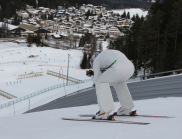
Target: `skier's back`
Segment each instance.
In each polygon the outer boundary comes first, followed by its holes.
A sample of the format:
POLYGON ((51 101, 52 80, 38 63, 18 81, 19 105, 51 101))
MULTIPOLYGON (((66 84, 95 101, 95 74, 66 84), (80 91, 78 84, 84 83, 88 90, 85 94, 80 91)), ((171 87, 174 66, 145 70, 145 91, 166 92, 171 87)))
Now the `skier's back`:
POLYGON ((118 98, 122 107, 119 108, 117 114, 120 115, 130 115, 131 110, 134 106, 130 93, 126 84, 125 81, 131 77, 134 71, 134 67, 130 60, 122 53, 120 51, 114 50, 104 50, 106 51, 102 51, 99 55, 97 54, 92 56, 90 62, 93 67, 94 73, 91 77, 96 88, 97 99, 100 110, 96 115, 94 118, 99 119, 107 119, 110 117, 109 114, 115 108, 114 105, 112 96, 109 83, 110 84, 112 84, 115 89, 117 93, 118 98), (104 71, 103 73, 101 72, 104 71))

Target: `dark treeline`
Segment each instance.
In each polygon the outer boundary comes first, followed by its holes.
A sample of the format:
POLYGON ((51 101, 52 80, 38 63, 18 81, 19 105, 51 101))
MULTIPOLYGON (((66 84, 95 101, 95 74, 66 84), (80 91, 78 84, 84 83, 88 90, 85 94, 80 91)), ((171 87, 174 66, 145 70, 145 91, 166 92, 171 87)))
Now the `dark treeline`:
POLYGON ((37 36, 31 35, 29 34, 27 37, 27 43, 29 44, 30 48, 33 43, 34 43, 38 45, 39 46, 42 44, 41 39, 42 38, 40 34, 35 35, 37 36))
POLYGON ((0 22, 0 38, 5 38, 9 36, 10 35, 8 27, 8 24, 4 23, 1 24, 0 22))
POLYGON ((16 9, 18 10, 22 9, 26 9, 26 4, 28 4, 34 7, 34 8, 39 7, 46 7, 56 9, 59 7, 57 6, 65 6, 66 9, 69 6, 74 6, 78 8, 83 4, 92 4, 94 3, 90 0, 38 0, 38 4, 37 5, 36 0, 0 0, 0 6, 1 4, 0 13, 0 21, 3 21, 4 18, 8 18, 8 19, 16 14, 16 9))
POLYGON ((141 18, 137 15, 132 18, 134 22, 133 26, 129 29, 125 28, 125 29, 122 28, 123 32, 125 35, 121 37, 114 41, 110 41, 109 49, 115 49, 119 50, 125 54, 129 59, 134 61, 136 71, 142 67, 144 68, 144 75, 147 70, 153 73, 172 70, 178 69, 182 68, 182 0, 164 0, 162 3, 158 0, 151 6, 148 14, 145 18, 141 17, 141 18))
POLYGON ((87 44, 91 44, 91 48, 85 52, 83 52, 83 56, 81 61, 80 66, 82 69, 87 69, 91 68, 90 61, 89 61, 91 57, 95 52, 97 48, 97 40, 96 36, 91 34, 92 33, 86 33, 85 35, 81 37, 79 44, 79 47, 84 47, 86 43, 87 44))
POLYGON ((80 67, 82 69, 90 69, 91 68, 90 61, 92 55, 91 54, 83 53, 82 62, 81 60, 80 67))

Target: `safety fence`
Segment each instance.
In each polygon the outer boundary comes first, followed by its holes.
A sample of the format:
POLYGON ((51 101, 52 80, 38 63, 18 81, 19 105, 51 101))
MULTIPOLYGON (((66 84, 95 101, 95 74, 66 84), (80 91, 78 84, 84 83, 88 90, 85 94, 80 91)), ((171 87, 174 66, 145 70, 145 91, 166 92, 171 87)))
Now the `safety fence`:
POLYGON ((18 79, 22 79, 36 77, 45 75, 42 73, 44 72, 37 72, 35 73, 31 72, 33 73, 19 75, 18 78, 18 79))
POLYGON ((144 75, 136 76, 130 78, 125 82, 128 82, 141 81, 146 80, 152 78, 156 78, 166 76, 174 75, 178 74, 182 74, 182 69, 176 69, 178 70, 174 70, 163 72, 162 72, 151 74, 144 75))
POLYGON ((141 81, 146 79, 158 77, 166 76, 180 74, 182 73, 182 69, 176 69, 178 70, 173 70, 169 71, 156 73, 147 75, 141 75, 140 78, 141 81))
POLYGON ((0 91, 0 95, 9 99, 12 99, 17 98, 17 97, 8 93, 1 90, 0 91))
MULTIPOLYGON (((55 76, 60 78, 67 79, 67 76, 62 74, 58 73, 48 70, 47 69, 47 74, 50 75, 55 76)), ((77 79, 76 79, 72 77, 69 77, 68 75, 68 81, 70 81, 78 84, 82 81, 77 79)))
POLYGON ((91 79, 86 79, 88 80, 83 80, 77 83, 73 82, 68 82, 68 84, 65 83, 61 84, 60 84, 46 88, 31 94, 24 96, 20 98, 15 99, 11 101, 0 105, 0 109, 7 107, 12 105, 23 101, 29 99, 33 97, 44 93, 55 89, 67 86, 74 85, 79 83, 79 84, 91 81, 91 79))
POLYGON ((1 62, 0 65, 5 64, 19 63, 24 63, 31 62, 35 62, 48 63, 48 61, 42 61, 32 60, 29 60, 25 61, 11 61, 5 62, 1 62))

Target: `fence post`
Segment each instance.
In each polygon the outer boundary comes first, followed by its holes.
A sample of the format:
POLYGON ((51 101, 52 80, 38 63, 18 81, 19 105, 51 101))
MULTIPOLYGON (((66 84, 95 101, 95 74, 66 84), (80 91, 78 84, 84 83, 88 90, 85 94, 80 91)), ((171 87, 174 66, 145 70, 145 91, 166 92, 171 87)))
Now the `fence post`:
POLYGON ((15 114, 15 112, 14 101, 13 102, 14 112, 14 116, 15 114))
POLYGON ((29 101, 29 105, 28 110, 30 110, 30 98, 29 101))
POLYGON ((173 75, 175 75, 175 71, 172 71, 173 75))
POLYGON ((142 74, 140 77, 140 81, 142 81, 142 74))

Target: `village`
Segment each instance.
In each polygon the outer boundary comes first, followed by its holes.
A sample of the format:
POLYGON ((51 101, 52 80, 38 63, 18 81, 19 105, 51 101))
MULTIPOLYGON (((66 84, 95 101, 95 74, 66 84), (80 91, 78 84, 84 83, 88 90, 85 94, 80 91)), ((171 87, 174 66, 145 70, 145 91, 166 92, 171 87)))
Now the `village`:
MULTIPOLYGON (((15 26, 11 25, 12 19, 8 19, 0 23, 0 26, 7 26, 9 33, 13 37, 20 36, 26 38, 30 35, 35 36, 40 35, 42 40, 43 45, 51 47, 66 49, 71 48, 75 48, 79 46, 81 37, 88 33, 94 35, 95 40, 100 43, 97 43, 97 47, 100 46, 101 48, 101 42, 111 39, 115 39, 120 36, 125 35, 117 28, 122 28, 123 26, 127 27, 131 27, 133 21, 128 18, 123 18, 117 13, 113 13, 113 11, 106 11, 106 7, 100 6, 95 6, 91 4, 84 4, 78 9, 72 6, 67 8, 64 6, 58 6, 58 9, 52 9, 44 7, 38 7, 35 9, 31 5, 26 5, 26 10, 20 10, 15 12, 21 20, 20 25, 15 26)), ((85 50, 91 49, 93 41, 85 43, 83 46, 85 50)), ((26 43, 26 41, 19 40, 15 43, 26 43)))

